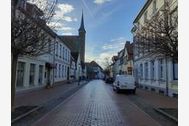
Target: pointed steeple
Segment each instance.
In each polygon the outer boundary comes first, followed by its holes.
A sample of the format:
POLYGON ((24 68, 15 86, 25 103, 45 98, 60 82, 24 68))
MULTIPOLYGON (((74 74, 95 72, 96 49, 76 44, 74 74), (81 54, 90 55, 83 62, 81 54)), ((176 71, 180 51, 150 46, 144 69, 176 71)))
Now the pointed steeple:
POLYGON ((83 10, 82 11, 81 24, 79 30, 79 32, 86 32, 84 27, 84 23, 83 10))

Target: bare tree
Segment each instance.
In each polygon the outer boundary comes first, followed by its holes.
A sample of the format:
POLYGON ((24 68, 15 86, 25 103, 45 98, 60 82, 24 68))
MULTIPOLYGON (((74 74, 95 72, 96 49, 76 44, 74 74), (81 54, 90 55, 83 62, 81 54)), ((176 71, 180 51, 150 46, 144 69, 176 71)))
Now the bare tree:
POLYGON ((167 1, 165 1, 164 6, 161 10, 154 15, 151 19, 144 24, 144 26, 141 26, 141 30, 137 32, 136 36, 135 45, 135 49, 136 49, 140 52, 138 53, 143 53, 147 55, 160 55, 173 58, 173 59, 177 59, 178 55, 178 30, 177 32, 178 26, 178 21, 177 8, 173 9, 171 8, 173 4, 174 3, 171 4, 167 1))
MULTIPOLYGON (((11 24, 11 110, 14 111, 15 88, 16 84, 16 73, 18 57, 21 56, 26 55, 33 56, 37 56, 41 55, 50 51, 52 46, 50 42, 50 38, 48 36, 47 32, 50 28, 46 25, 51 19, 54 14, 54 10, 57 2, 57 0, 53 2, 45 4, 45 5, 41 4, 37 6, 37 5, 30 3, 26 2, 26 0, 11 0, 11 11, 12 15, 11 24), (43 11, 40 9, 39 8, 43 8, 43 11)), ((32 1, 39 2, 41 1, 39 0, 34 0, 32 1)))
POLYGON ((145 25, 140 27, 142 28, 136 32, 136 35, 134 47, 139 54, 141 53, 145 56, 150 56, 161 57, 165 58, 166 64, 166 93, 168 96, 168 77, 167 62, 168 58, 170 58, 174 61, 178 62, 178 20, 177 7, 174 7, 175 3, 167 0, 164 0, 164 5, 161 10, 156 13, 150 20, 145 21, 145 25))
POLYGON ((111 62, 110 58, 106 57, 105 56, 103 64, 105 69, 104 68, 104 73, 108 76, 110 76, 111 68, 111 62))

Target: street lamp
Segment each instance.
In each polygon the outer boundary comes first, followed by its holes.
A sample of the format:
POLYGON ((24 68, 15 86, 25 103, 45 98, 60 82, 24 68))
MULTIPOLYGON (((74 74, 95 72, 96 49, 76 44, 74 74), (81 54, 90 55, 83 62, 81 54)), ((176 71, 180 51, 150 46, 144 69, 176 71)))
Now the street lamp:
MULTIPOLYGON (((168 59, 167 54, 167 53, 166 51, 165 57, 166 71, 166 96, 170 95, 169 94, 169 90, 168 77, 168 66, 167 61, 168 63, 167 59, 168 61, 167 57, 168 59)), ((164 37, 167 35, 165 33, 161 33, 161 36, 164 37)))

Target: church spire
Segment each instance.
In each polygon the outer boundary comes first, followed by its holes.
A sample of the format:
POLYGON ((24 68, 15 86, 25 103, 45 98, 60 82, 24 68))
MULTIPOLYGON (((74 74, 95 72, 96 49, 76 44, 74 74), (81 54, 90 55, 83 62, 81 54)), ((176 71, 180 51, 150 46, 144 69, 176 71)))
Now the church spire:
POLYGON ((83 10, 82 11, 81 24, 79 30, 79 32, 86 32, 84 27, 84 23, 83 10))

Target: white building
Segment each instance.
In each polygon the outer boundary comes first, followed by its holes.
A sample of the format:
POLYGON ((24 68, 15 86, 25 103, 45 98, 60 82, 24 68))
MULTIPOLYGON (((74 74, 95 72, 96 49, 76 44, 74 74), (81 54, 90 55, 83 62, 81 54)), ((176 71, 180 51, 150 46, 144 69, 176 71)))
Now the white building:
POLYGON ((22 90, 45 86, 49 85, 50 86, 57 83, 57 82, 61 82, 66 81, 70 79, 70 49, 63 43, 61 39, 58 38, 58 36, 53 36, 49 34, 49 37, 51 37, 51 42, 54 49, 50 52, 46 54, 36 57, 23 56, 18 58, 17 75, 17 84, 16 82, 17 91, 22 90))
POLYGON ((71 56, 71 60, 70 69, 70 78, 71 80, 75 80, 76 78, 76 63, 74 58, 72 57, 74 56, 71 56))
POLYGON ((71 57, 70 50, 59 37, 56 38, 55 49, 54 64, 55 64, 54 75, 54 81, 55 83, 58 82, 66 81, 70 79, 70 67, 71 59, 70 61, 71 57))
POLYGON ((105 76, 103 72, 103 70, 101 66, 94 61, 90 61, 92 62, 85 63, 86 67, 86 71, 87 75, 86 73, 88 79, 103 79, 105 76))
POLYGON ((119 68, 120 60, 118 60, 118 56, 113 56, 112 59, 112 63, 113 61, 112 66, 112 74, 113 76, 111 77, 115 78, 117 74, 118 76, 119 72, 119 68))
POLYGON ((16 86, 16 90, 19 91, 36 88, 42 87, 48 85, 52 85, 53 83, 53 71, 54 49, 54 45, 56 37, 56 35, 50 28, 46 27, 44 31, 48 34, 48 38, 47 39, 49 44, 45 46, 49 46, 49 53, 44 54, 36 57, 26 56, 27 55, 18 57, 17 69, 16 86))
POLYGON ((77 80, 82 77, 82 65, 80 55, 80 53, 76 52, 72 52, 71 54, 74 60, 75 64, 75 79, 77 79, 77 80))
MULTIPOLYGON (((149 90, 155 91, 161 93, 166 94, 167 88, 168 90, 168 95, 171 96, 177 96, 178 92, 178 87, 177 89, 178 83, 178 63, 173 62, 173 61, 170 57, 167 61, 167 65, 164 57, 157 57, 156 55, 150 56, 146 55, 135 48, 134 49, 134 70, 136 82, 140 85, 139 86, 149 90), (167 70, 167 75, 166 73, 167 70)), ((137 32, 141 30, 142 26, 145 25, 146 20, 150 20, 153 16, 154 15, 162 9, 165 1, 163 0, 147 0, 147 2, 139 13, 134 21, 134 27, 132 30, 134 38, 134 44, 136 41, 137 32)), ((170 1, 171 9, 173 10, 177 9, 177 0, 172 0, 170 1)))
MULTIPOLYGON (((78 78, 86 74, 86 69, 82 69, 81 60, 82 58, 84 61, 84 55, 85 51, 84 47, 85 41, 85 33, 83 16, 82 14, 82 18, 81 27, 79 31, 79 36, 70 36, 73 40, 71 44, 69 40, 70 39, 64 39, 60 36, 55 33, 46 25, 45 26, 45 22, 38 22, 36 21, 39 28, 42 28, 43 32, 47 35, 46 40, 48 44, 45 46, 45 50, 47 47, 48 51, 48 52, 42 55, 33 57, 24 55, 25 56, 20 56, 18 59, 17 67, 16 86, 16 91, 18 92, 24 90, 37 88, 46 86, 50 87, 60 82, 66 82, 70 80, 72 76, 75 76, 75 79, 80 79, 78 78), (80 41, 82 45, 82 56, 81 58, 78 54, 76 58, 74 57, 73 56, 74 60, 71 60, 71 52, 70 48, 73 46, 78 48, 78 41, 80 41)), ((30 3, 26 4, 27 6, 22 9, 26 9, 24 12, 31 12, 26 8, 32 9, 33 7, 34 15, 30 14, 30 13, 25 16, 27 14, 20 11, 19 11, 15 14, 20 15, 24 18, 28 18, 29 19, 31 15, 32 17, 38 19, 44 13, 35 5, 30 3)), ((81 54, 80 49, 76 50, 74 47, 74 51, 78 51, 77 53, 81 54)))

